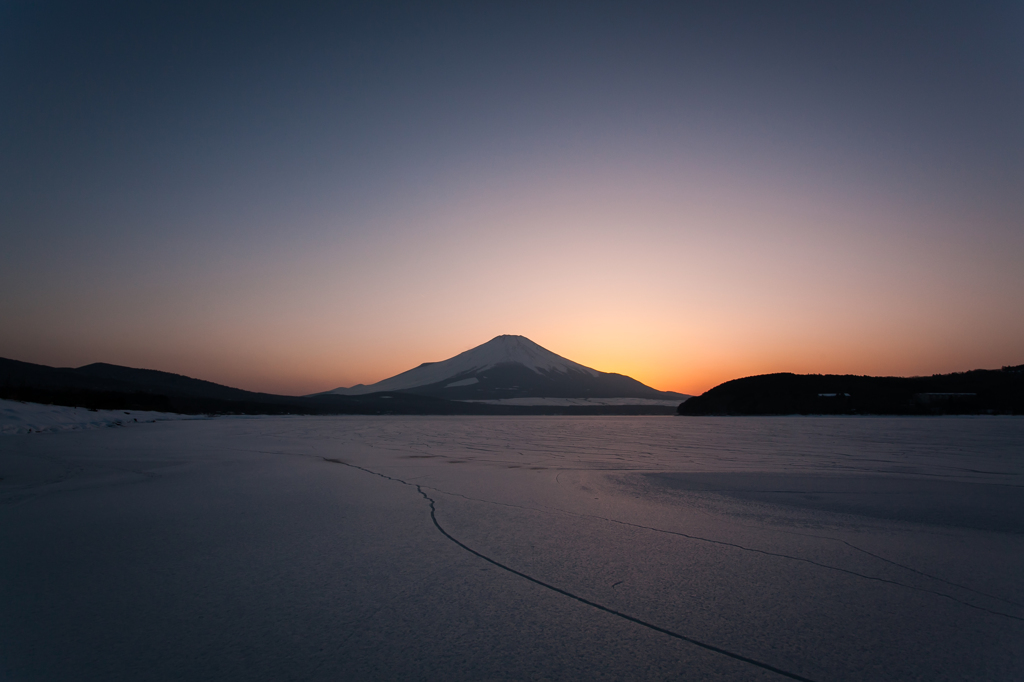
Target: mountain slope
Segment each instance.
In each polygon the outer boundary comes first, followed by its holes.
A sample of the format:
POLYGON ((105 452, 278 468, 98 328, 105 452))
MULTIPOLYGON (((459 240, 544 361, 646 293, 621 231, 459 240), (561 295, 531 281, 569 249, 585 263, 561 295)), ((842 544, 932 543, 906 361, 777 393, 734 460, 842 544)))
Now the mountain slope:
POLYGON ((104 363, 96 363, 77 368, 57 368, 0 358, 0 386, 11 388, 21 387, 38 389, 100 391, 127 393, 141 393, 204 399, 265 402, 278 401, 282 396, 247 391, 163 371, 131 368, 104 363))
POLYGON ((522 336, 503 335, 444 361, 425 364, 374 384, 335 389, 326 393, 333 395, 358 395, 383 391, 398 391, 453 400, 490 400, 536 398, 623 398, 680 401, 688 397, 678 393, 658 391, 624 375, 601 372, 559 356, 522 336))
POLYGON ((324 415, 347 414, 373 415, 378 414, 454 415, 609 414, 669 414, 674 407, 644 403, 627 405, 602 403, 525 405, 519 404, 492 405, 475 402, 462 402, 408 392, 379 392, 353 396, 324 394, 305 397, 286 396, 252 392, 165 372, 98 363, 78 368, 58 368, 0 358, 0 399, 103 410, 140 410, 189 414, 227 414, 278 415, 285 414, 324 415))

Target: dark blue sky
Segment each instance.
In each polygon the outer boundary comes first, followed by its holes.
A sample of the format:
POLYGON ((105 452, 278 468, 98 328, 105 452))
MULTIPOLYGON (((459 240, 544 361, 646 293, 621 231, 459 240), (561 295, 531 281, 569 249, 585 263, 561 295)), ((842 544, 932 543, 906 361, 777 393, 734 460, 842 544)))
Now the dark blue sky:
POLYGON ((910 373, 1024 361, 1008 352, 1024 346, 1023 316, 1024 204, 1024 12, 1021 3, 772 3, 611 4, 397 5, 7 2, 0 7, 0 219, 3 233, 0 355, 58 365, 102 360, 170 369, 250 386, 297 391, 367 379, 506 333, 526 333, 567 356, 634 371, 661 387, 682 389, 699 364, 728 372, 790 368, 787 330, 822 324, 838 337, 869 328, 848 346, 813 353, 822 368, 910 373), (708 349, 758 328, 761 346, 731 348, 732 365, 708 349), (641 292, 669 291, 683 281, 698 281, 694 296, 708 307, 641 292), (964 319, 943 348, 933 338, 964 319), (759 317, 767 304, 775 307, 777 324, 759 317), (627 357, 641 344, 649 366, 627 357), (831 271, 842 284, 815 285, 831 271), (701 288, 719 274, 729 285, 701 288), (397 365, 376 357, 383 344, 397 365))

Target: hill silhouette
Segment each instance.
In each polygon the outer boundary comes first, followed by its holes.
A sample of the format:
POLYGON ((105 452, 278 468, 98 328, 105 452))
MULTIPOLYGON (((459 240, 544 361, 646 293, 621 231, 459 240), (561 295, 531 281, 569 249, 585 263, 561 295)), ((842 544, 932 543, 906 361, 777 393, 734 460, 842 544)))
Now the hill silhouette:
POLYGON ((682 403, 677 410, 679 415, 764 415, 819 414, 930 415, 949 414, 1024 414, 1024 364, 997 370, 980 370, 924 377, 881 377, 846 375, 802 375, 783 373, 754 376, 728 381, 682 403))

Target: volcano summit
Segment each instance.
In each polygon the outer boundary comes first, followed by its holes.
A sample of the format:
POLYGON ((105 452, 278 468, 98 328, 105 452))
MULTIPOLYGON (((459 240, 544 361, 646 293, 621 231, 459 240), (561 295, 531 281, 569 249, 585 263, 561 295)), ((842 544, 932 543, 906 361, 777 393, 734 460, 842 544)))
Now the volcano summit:
POLYGON ((498 402, 513 404, 571 404, 575 402, 606 404, 676 403, 689 397, 676 392, 659 391, 621 374, 601 372, 564 358, 542 347, 522 335, 502 335, 444 361, 427 363, 374 384, 335 389, 326 395, 358 395, 390 391, 397 391, 452 400, 498 402))

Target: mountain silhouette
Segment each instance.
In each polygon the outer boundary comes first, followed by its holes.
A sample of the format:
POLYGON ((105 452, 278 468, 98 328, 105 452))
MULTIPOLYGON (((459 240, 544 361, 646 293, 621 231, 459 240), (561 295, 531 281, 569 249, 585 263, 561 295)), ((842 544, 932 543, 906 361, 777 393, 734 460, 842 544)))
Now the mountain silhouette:
POLYGON ((570 399, 634 399, 678 401, 688 398, 684 394, 657 390, 621 374, 601 372, 557 355, 523 336, 515 335, 502 335, 444 361, 427 363, 371 385, 360 385, 328 391, 326 395, 358 395, 388 391, 396 391, 451 400, 570 399))

